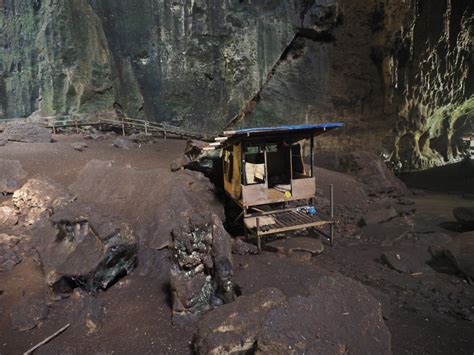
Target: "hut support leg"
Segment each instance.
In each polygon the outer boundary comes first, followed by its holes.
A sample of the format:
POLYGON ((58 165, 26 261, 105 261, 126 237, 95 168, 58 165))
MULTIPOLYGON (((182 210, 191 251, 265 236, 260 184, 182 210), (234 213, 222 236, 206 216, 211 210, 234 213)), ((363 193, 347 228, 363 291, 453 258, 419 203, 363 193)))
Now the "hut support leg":
POLYGON ((262 252, 261 251, 261 238, 259 232, 260 223, 258 216, 256 219, 256 229, 257 243, 258 253, 262 252))
POLYGON ((330 226, 330 245, 333 246, 334 244, 334 207, 333 184, 331 184, 330 187, 330 217, 331 221, 330 226))

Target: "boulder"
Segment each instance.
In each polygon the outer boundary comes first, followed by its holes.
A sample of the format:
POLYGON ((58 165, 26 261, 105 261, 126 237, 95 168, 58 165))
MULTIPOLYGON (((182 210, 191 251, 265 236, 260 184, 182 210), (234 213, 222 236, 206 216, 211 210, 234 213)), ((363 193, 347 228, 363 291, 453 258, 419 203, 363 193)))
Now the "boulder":
POLYGON ((241 255, 254 254, 258 254, 258 247, 253 244, 248 243, 244 241, 240 238, 233 238, 232 241, 233 242, 232 247, 232 253, 234 254, 241 255))
POLYGON ((123 137, 118 137, 114 140, 113 145, 113 146, 126 150, 130 150, 138 148, 138 144, 127 138, 123 137))
POLYGON ((70 186, 70 190, 82 201, 92 204, 102 211, 108 211, 112 214, 122 216, 129 221, 134 221, 133 229, 140 233, 143 245, 155 249, 162 249, 172 245, 171 231, 187 223, 190 218, 196 219, 199 215, 204 223, 209 222, 209 212, 216 214, 223 220, 224 216, 224 208, 213 191, 214 187, 207 178, 200 173, 187 170, 171 173, 168 168, 138 169, 131 167, 125 167, 109 161, 90 160, 80 172, 75 183, 70 186), (159 201, 160 208, 156 208, 159 201))
POLYGON ((194 345, 195 349, 198 354, 218 354, 241 353, 250 353, 255 349, 259 331, 262 327, 268 312, 274 307, 285 301, 285 296, 280 290, 273 288, 266 288, 248 296, 242 296, 238 298, 233 302, 222 306, 204 315, 197 325, 198 329, 194 345))
POLYGON ((13 308, 11 314, 11 323, 14 330, 24 331, 32 329, 40 324, 44 320, 47 318, 49 311, 46 301, 43 297, 30 297, 22 298, 13 308))
POLYGON ((453 214, 454 216, 458 222, 464 229, 469 230, 474 230, 474 207, 458 207, 453 209, 453 214))
POLYGON ((52 139, 52 134, 50 129, 31 123, 18 121, 14 121, 7 124, 3 133, 3 136, 9 141, 13 141, 27 143, 51 143, 52 139))
POLYGON ((3 227, 11 227, 18 223, 18 216, 16 211, 12 207, 6 206, 0 206, 0 229, 1 231, 3 227))
POLYGON ((215 305, 219 305, 233 301, 235 295, 232 281, 233 269, 231 250, 232 246, 231 238, 224 228, 220 219, 217 215, 210 215, 207 222, 198 220, 173 230, 173 266, 171 270, 171 283, 173 299, 173 322, 183 324, 188 320, 193 320, 199 314, 211 308, 215 305))
POLYGON ((310 287, 307 295, 297 295, 287 299, 280 290, 273 288, 263 288, 253 294, 239 297, 235 302, 220 307, 204 315, 198 323, 194 346, 197 353, 204 354, 243 353, 272 354, 284 354, 288 353, 299 354, 333 354, 350 353, 391 354, 391 336, 382 319, 381 305, 360 283, 337 274, 320 276, 310 287))
POLYGON ((0 233, 0 271, 7 271, 11 270, 18 264, 22 261, 22 256, 19 247, 20 237, 8 235, 9 234, 0 233))
POLYGON ((417 273, 431 273, 434 271, 425 263, 431 259, 431 255, 427 251, 414 249, 408 250, 398 250, 383 252, 382 259, 388 266, 397 271, 401 273, 406 273, 410 274, 417 273))
POLYGON ((0 147, 5 146, 8 142, 7 138, 2 134, 0 132, 0 147))
POLYGON ((173 172, 186 168, 192 170, 201 172, 215 183, 221 183, 221 151, 218 149, 211 151, 202 150, 204 147, 208 146, 208 143, 196 140, 188 140, 185 150, 182 157, 176 159, 171 163, 170 168, 173 172))
POLYGON ((62 186, 52 181, 44 179, 30 179, 23 185, 21 189, 17 190, 13 195, 12 201, 14 206, 20 215, 20 221, 25 225, 31 225, 38 221, 41 217, 46 215, 52 211, 53 209, 67 204, 74 200, 74 197, 62 186))
POLYGON ((88 291, 95 291, 99 289, 105 289, 116 280, 132 271, 137 264, 138 242, 129 225, 114 217, 101 215, 92 208, 75 203, 56 209, 54 213, 49 219, 41 221, 35 228, 33 242, 40 256, 42 263, 47 284, 56 296, 60 296, 71 293, 73 288, 80 287, 88 291))
POLYGON ((474 280, 474 232, 467 232, 456 236, 454 239, 445 246, 445 250, 448 256, 452 259, 458 270, 468 277, 474 280))
POLYGON ((86 143, 82 142, 74 142, 70 144, 74 150, 81 151, 82 151, 89 147, 88 146, 86 143))
POLYGON ((303 354, 342 354, 346 353, 361 354, 391 354, 391 335, 384 323, 382 317, 380 303, 359 283, 351 279, 336 274, 329 276, 323 276, 317 283, 312 286, 308 297, 296 296, 289 298, 286 302, 282 302, 268 311, 263 326, 258 333, 257 346, 257 353, 266 354, 282 354, 286 353, 303 354))
POLYGON ((106 137, 103 134, 99 133, 88 133, 83 136, 84 139, 89 140, 102 140, 106 137))
POLYGON ((16 160, 10 160, 0 159, 0 193, 12 193, 21 187, 22 184, 27 175, 27 171, 23 170, 22 166, 20 162, 16 160))
POLYGON ((392 207, 388 207, 390 208, 386 208, 375 210, 370 211, 363 215, 363 216, 359 222, 360 227, 361 226, 380 223, 387 221, 399 215, 398 214, 397 211, 392 207))
POLYGON ((444 253, 444 247, 454 239, 447 234, 442 232, 435 232, 433 233, 427 233, 419 235, 419 237, 416 241, 416 244, 419 245, 425 246, 428 251, 433 258, 444 253))
POLYGON ((386 193, 400 196, 408 194, 408 190, 404 183, 394 175, 394 173, 390 170, 382 159, 376 155, 372 153, 364 151, 355 151, 346 155, 341 158, 340 166, 343 170, 356 176, 358 180, 364 183, 367 193, 371 195, 386 193))

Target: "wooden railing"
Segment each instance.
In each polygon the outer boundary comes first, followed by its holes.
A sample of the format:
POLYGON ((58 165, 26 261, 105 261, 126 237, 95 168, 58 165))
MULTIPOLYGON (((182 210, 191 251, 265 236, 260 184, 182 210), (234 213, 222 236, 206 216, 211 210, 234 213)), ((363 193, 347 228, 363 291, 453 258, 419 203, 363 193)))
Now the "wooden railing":
POLYGON ((52 129, 55 134, 57 128, 74 127, 79 131, 79 127, 86 126, 109 126, 121 129, 123 135, 134 131, 138 131, 151 136, 161 136, 164 138, 170 137, 184 139, 192 138, 207 141, 213 141, 213 135, 211 134, 197 132, 185 129, 164 123, 160 123, 156 122, 126 117, 114 119, 105 117, 98 115, 79 114, 77 115, 50 116, 45 117, 0 119, 0 123, 6 123, 19 120, 36 123, 52 129))

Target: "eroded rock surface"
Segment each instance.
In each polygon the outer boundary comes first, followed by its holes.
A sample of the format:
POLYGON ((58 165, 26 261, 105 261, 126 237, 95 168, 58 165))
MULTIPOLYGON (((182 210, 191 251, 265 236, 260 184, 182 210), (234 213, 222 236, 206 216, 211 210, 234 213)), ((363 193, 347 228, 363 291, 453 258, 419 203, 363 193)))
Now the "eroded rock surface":
POLYGON ((138 242, 129 225, 114 217, 101 215, 96 210, 76 204, 72 204, 68 206, 56 209, 50 219, 42 221, 35 231, 33 242, 40 256, 45 274, 46 282, 56 296, 70 293, 74 287, 81 287, 88 291, 95 291, 99 289, 105 289, 118 278, 131 272, 137 263, 138 242))
POLYGON ((273 288, 264 288, 251 295, 239 297, 235 302, 221 307, 207 314, 199 321, 195 345, 196 351, 201 354, 213 354, 243 352, 255 352, 259 354, 281 354, 285 353, 303 354, 307 353, 338 354, 349 352, 358 353, 391 354, 391 336, 382 319, 381 306, 362 285, 355 281, 337 274, 323 275, 311 286, 307 296, 298 295, 286 298, 282 292, 273 288))
POLYGON ((168 168, 154 168, 142 170, 121 166, 110 161, 92 160, 81 170, 75 183, 70 186, 70 190, 84 203, 93 205, 102 210, 106 210, 115 215, 122 216, 133 223, 133 227, 141 237, 141 243, 155 249, 162 249, 172 244, 171 231, 179 227, 188 221, 191 216, 206 215, 210 212, 218 215, 222 220, 224 216, 223 208, 213 191, 214 187, 201 173, 185 170, 174 173, 170 172, 168 168), (155 211, 154 215, 148 212, 155 211), (157 203, 161 204, 158 209, 157 203))
POLYGON ((30 179, 23 185, 21 189, 15 191, 12 198, 13 205, 19 213, 21 223, 28 225, 35 224, 42 216, 46 216, 53 209, 67 204, 74 200, 74 197, 62 186, 50 180, 44 179, 30 179))
POLYGON ((285 300, 284 294, 279 290, 275 288, 265 288, 251 295, 239 297, 235 302, 222 306, 205 315, 198 323, 198 328, 197 339, 194 345, 198 354, 216 354, 246 352, 255 350, 258 334, 264 323, 266 316, 270 309, 281 303, 285 300))
POLYGON ((13 141, 27 143, 51 143, 52 138, 52 134, 50 129, 41 126, 37 124, 18 121, 14 121, 7 124, 7 125, 3 132, 3 137, 8 141, 13 141))
POLYGON ((173 296, 173 321, 179 323, 194 318, 201 313, 216 306, 233 301, 235 296, 232 280, 233 268, 231 251, 232 245, 231 237, 225 230, 222 223, 217 215, 210 215, 204 220, 195 220, 181 228, 173 230, 173 246, 172 250, 174 263, 171 272, 171 284, 173 296))

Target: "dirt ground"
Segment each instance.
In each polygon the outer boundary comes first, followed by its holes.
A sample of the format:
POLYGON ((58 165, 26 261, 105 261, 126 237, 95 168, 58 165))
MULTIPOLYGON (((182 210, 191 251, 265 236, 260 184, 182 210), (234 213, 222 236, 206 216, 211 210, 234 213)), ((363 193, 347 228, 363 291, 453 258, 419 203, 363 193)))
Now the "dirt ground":
MULTIPOLYGON (((394 354, 474 354, 474 288, 461 276, 453 272, 425 272, 415 275, 400 273, 387 267, 381 260, 381 255, 394 247, 416 251, 424 247, 434 231, 454 235, 459 231, 453 229, 452 207, 474 205, 473 200, 464 199, 460 196, 426 192, 414 197, 417 209, 416 214, 405 218, 404 222, 413 227, 411 234, 389 246, 382 246, 377 237, 385 234, 382 224, 375 239, 357 231, 338 236, 334 247, 326 245, 323 253, 308 259, 281 256, 270 252, 265 252, 260 255, 234 255, 234 280, 244 296, 266 287, 277 287, 287 295, 304 295, 316 269, 321 268, 338 272, 355 279, 367 286, 382 303, 384 319, 392 335, 392 349, 394 354)), ((68 323, 70 327, 62 334, 37 350, 34 354, 192 354, 193 330, 173 326, 171 322, 171 302, 169 292, 169 251, 142 247, 137 268, 106 291, 100 291, 94 296, 105 308, 98 331, 88 333, 81 320, 81 307, 75 296, 48 303, 49 315, 36 327, 25 332, 12 329, 10 314, 13 308, 25 297, 45 292, 43 276, 33 259, 27 258, 10 271, 0 272, 0 355, 22 353, 68 323)), ((169 164, 183 153, 185 142, 177 140, 161 140, 129 151, 111 146, 113 139, 83 141, 82 135, 57 135, 53 144, 32 144, 12 143, 0 148, 0 159, 19 160, 29 177, 47 177, 73 190, 82 169, 92 160, 114 161, 114 165, 142 172, 159 169, 161 175, 156 177, 156 188, 161 191, 170 189, 174 179, 169 164), (86 142, 89 148, 81 152, 72 149, 71 142, 86 142)), ((336 203, 361 214, 367 207, 367 202, 356 203, 362 193, 356 182, 352 185, 339 173, 318 169, 321 192, 327 195, 327 187, 331 182, 335 185, 336 203)), ((156 215, 156 210, 140 210, 138 220, 136 204, 121 200, 117 192, 107 206, 112 210, 116 204, 118 212, 132 223, 150 223, 156 215)), ((127 190, 117 178, 113 183, 117 191, 127 190)), ((85 202, 94 203, 94 195, 83 194, 85 202)), ((157 210, 162 201, 155 200, 157 210)), ((159 190, 153 199, 161 197, 159 190)), ((124 183, 134 183, 127 178, 124 183)), ((150 187, 142 186, 143 191, 150 187)))

